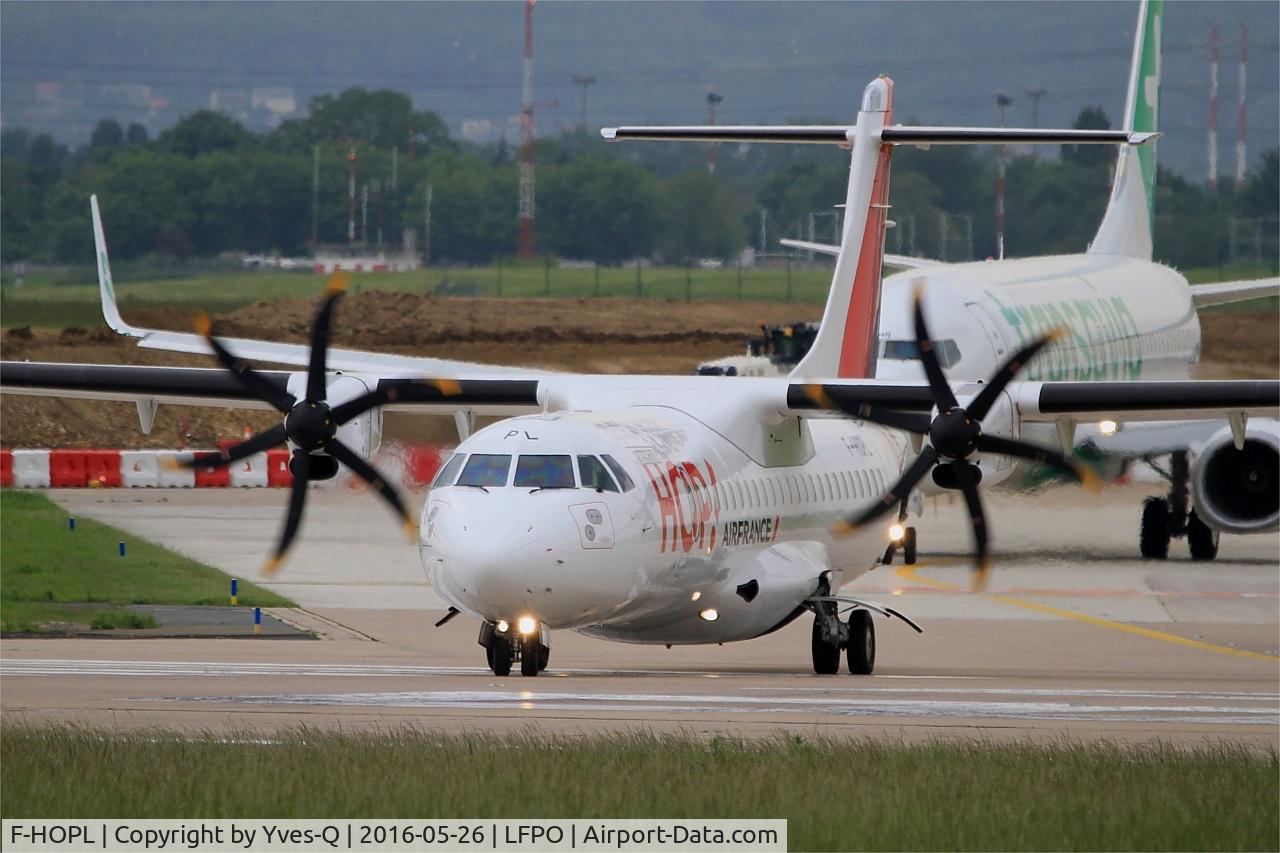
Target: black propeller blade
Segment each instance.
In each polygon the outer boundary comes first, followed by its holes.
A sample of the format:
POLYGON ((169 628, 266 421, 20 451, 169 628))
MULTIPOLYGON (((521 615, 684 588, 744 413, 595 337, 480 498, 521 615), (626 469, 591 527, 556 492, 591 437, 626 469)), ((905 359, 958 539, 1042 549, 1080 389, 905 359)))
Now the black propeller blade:
POLYGON ((935 403, 936 416, 842 404, 832 399, 820 385, 807 386, 808 395, 822 407, 885 426, 927 436, 929 440, 887 494, 867 510, 844 519, 836 529, 836 533, 849 533, 898 507, 924 476, 932 471, 936 482, 961 491, 968 509, 974 541, 975 590, 982 588, 990 564, 989 533, 978 487, 982 472, 968 460, 977 453, 984 452, 1017 457, 1053 467, 1081 481, 1088 488, 1097 489, 1098 478, 1086 467, 1058 453, 1025 442, 982 433, 981 423, 1007 386, 1033 356, 1061 335, 1056 330, 1029 344, 1010 357, 966 407, 960 406, 947 382, 924 318, 921 290, 918 286, 914 294, 914 321, 918 353, 935 403))
MULTIPOLYGON (((412 536, 416 527, 401 496, 369 462, 336 438, 337 428, 356 417, 394 399, 395 390, 371 392, 334 408, 327 403, 326 367, 332 318, 337 302, 345 292, 348 276, 339 271, 329 281, 312 329, 305 398, 300 401, 253 370, 246 362, 233 355, 213 334, 212 321, 203 311, 196 314, 196 331, 204 336, 219 363, 234 374, 245 388, 284 414, 283 423, 222 451, 197 453, 193 458, 175 463, 184 467, 221 467, 282 444, 291 444, 295 449, 289 466, 293 477, 287 514, 279 543, 263 570, 268 576, 279 570, 300 528, 310 481, 325 478, 324 455, 345 465, 380 495, 403 521, 407 532, 412 536)), ((428 380, 445 396, 458 393, 457 383, 451 380, 428 380)))

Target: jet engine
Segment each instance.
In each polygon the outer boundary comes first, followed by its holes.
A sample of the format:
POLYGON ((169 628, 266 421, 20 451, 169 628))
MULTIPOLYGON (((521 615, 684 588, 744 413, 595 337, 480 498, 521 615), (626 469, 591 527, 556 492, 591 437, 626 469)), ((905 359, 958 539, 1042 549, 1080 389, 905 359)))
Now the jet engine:
POLYGON ((1280 525, 1280 423, 1249 424, 1242 450, 1235 447, 1229 426, 1213 435, 1197 455, 1191 477, 1192 492, 1197 513, 1210 528, 1229 533, 1256 533, 1276 531, 1280 525))

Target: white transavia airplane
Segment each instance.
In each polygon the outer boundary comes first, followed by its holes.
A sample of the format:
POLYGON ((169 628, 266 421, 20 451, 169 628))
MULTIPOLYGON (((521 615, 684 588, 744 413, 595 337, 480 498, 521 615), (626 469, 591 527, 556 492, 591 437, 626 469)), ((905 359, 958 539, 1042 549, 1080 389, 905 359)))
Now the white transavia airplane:
POLYGON ((549 663, 550 631, 563 628, 622 642, 708 645, 762 636, 812 611, 812 665, 818 673, 836 673, 844 650, 852 673, 871 673, 876 658, 872 613, 899 616, 893 609, 840 594, 842 584, 874 567, 885 545, 883 529, 868 522, 893 509, 924 476, 961 491, 971 514, 979 578, 989 563, 988 534, 977 482, 999 482, 1012 469, 1011 458, 1029 458, 1087 476, 1058 454, 1019 442, 1024 425, 1067 417, 1081 419, 1224 417, 1230 411, 1269 416, 1280 409, 1280 381, 1016 381, 1023 363, 1048 340, 1034 340, 984 382, 947 383, 921 310, 916 310, 916 338, 928 382, 871 380, 876 352, 875 328, 891 154, 895 145, 1011 142, 1142 144, 1151 133, 905 127, 892 125, 893 82, 881 77, 867 85, 854 126, 761 128, 621 128, 605 132, 610 138, 699 138, 728 133, 758 141, 829 143, 852 148, 843 239, 822 327, 813 347, 792 377, 745 379, 705 376, 617 376, 520 372, 471 364, 329 349, 327 329, 343 283, 335 278, 317 316, 310 347, 215 338, 205 317, 194 335, 141 329, 124 323, 115 307, 100 216, 93 204, 101 286, 108 322, 146 347, 214 353, 224 369, 2 362, 0 391, 15 393, 137 401, 145 414, 161 403, 273 408, 283 415, 281 424, 230 449, 198 455, 190 465, 221 465, 283 443, 291 447, 294 479, 284 532, 268 568, 276 568, 298 530, 309 480, 331 477, 341 462, 373 486, 408 521, 402 499, 363 458, 377 445, 382 410, 454 414, 465 428, 472 413, 513 415, 466 437, 440 471, 421 510, 417 543, 430 584, 452 606, 445 620, 461 612, 481 621, 480 638, 493 672, 535 675, 549 663), (257 371, 244 358, 307 366, 306 371, 257 371))
MULTIPOLYGON (((1074 381, 1189 378, 1200 356, 1201 336, 1197 308, 1280 294, 1280 278, 1191 285, 1176 271, 1151 259, 1156 145, 1120 148, 1109 205, 1096 235, 1084 254, 953 264, 894 255, 885 257, 887 265, 910 268, 883 281, 876 378, 898 380, 922 378, 915 351, 911 293, 923 285, 926 309, 944 368, 952 379, 978 380, 991 374, 1007 355, 1052 328, 1066 329, 1067 336, 1028 364, 1023 378, 1074 381)), ((1280 425, 1272 419, 1248 423, 1236 412, 1231 421, 1158 424, 1129 423, 1121 434, 1116 423, 1080 422, 1064 416, 1053 424, 1031 425, 1023 436, 1043 444, 1059 444, 1066 454, 1084 446, 1110 456, 1147 459, 1171 453, 1168 497, 1147 499, 1142 515, 1139 542, 1144 557, 1166 558, 1171 537, 1186 535, 1193 559, 1212 560, 1218 551, 1218 534, 1272 532, 1280 525, 1277 472, 1280 467, 1280 425)), ((1158 128, 1163 2, 1140 3, 1122 129, 1153 134, 1158 128)), ((840 247, 785 239, 782 244, 821 253, 837 255, 840 247)), ((905 527, 909 561, 915 549, 915 530, 905 527)))

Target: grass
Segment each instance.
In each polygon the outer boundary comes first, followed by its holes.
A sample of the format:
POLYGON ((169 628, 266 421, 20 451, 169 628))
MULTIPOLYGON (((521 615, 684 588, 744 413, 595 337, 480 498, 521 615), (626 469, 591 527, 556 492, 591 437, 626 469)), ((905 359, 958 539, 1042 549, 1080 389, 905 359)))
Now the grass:
MULTIPOLYGON (((5 632, 55 631, 58 623, 105 628, 153 628, 154 619, 123 608, 129 604, 228 605, 228 577, 220 571, 109 526, 78 517, 75 532, 68 530, 67 514, 37 491, 1 490, 0 503, 0 628, 5 632), (126 542, 126 558, 119 558, 117 548, 120 541, 126 542)), ((291 601, 242 580, 239 587, 240 606, 294 607, 291 601)))
MULTIPOLYGON (((406 273, 353 274, 350 292, 385 291, 481 296, 574 298, 638 296, 669 299, 734 299, 820 303, 825 300, 832 272, 826 266, 743 269, 740 278, 737 268, 710 270, 663 267, 653 267, 637 271, 635 267, 562 268, 534 262, 470 268, 435 267, 406 273)), ((239 272, 150 281, 117 281, 114 286, 123 312, 148 307, 192 311, 201 308, 219 315, 256 302, 315 297, 323 288, 323 278, 312 274, 289 272, 239 272)), ((97 283, 57 283, 32 281, 19 287, 9 283, 0 288, 0 323, 7 327, 93 327, 103 323, 97 283)))
POLYGON ((5 793, 0 809, 4 818, 360 818, 788 818, 791 849, 1053 849, 1070 850, 1273 849, 1276 843, 1280 769, 1275 751, 1263 755, 1233 746, 1003 745, 975 742, 909 744, 783 736, 764 741, 633 734, 554 738, 529 735, 441 735, 407 730, 381 734, 348 734, 299 729, 266 743, 258 736, 193 738, 162 732, 123 734, 67 728, 6 725, 0 732, 0 777, 5 793))

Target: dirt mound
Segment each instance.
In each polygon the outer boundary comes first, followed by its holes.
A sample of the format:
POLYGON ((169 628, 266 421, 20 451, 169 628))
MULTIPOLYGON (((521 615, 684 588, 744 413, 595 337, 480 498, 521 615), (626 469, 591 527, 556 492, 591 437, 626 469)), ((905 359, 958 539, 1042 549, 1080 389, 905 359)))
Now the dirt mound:
MULTIPOLYGON (((335 324, 334 346, 481 362, 600 373, 691 373, 698 362, 742 351, 743 341, 757 333, 759 324, 819 319, 821 306, 779 303, 707 302, 619 299, 472 299, 378 292, 352 295, 345 299, 335 324)), ((1 441, 8 447, 174 447, 186 442, 209 447, 216 439, 239 436, 246 426, 259 431, 279 422, 273 412, 161 406, 151 436, 142 436, 133 404, 4 395, 0 400, 1 441)), ((1280 371, 1280 329, 1276 313, 1223 312, 1202 316, 1204 354, 1198 374, 1205 378, 1275 378, 1280 371)), ((11 360, 94 362, 98 363, 212 366, 208 357, 139 349, 134 342, 101 328, 54 331, 10 329, 0 339, 0 357, 11 360)), ((217 328, 222 335, 306 343, 316 305, 315 299, 250 305, 217 319, 217 328)), ((451 418, 387 415, 383 435, 392 440, 449 443, 457 440, 451 418)), ((178 310, 146 309, 127 313, 130 323, 189 332, 192 318, 178 310)))

